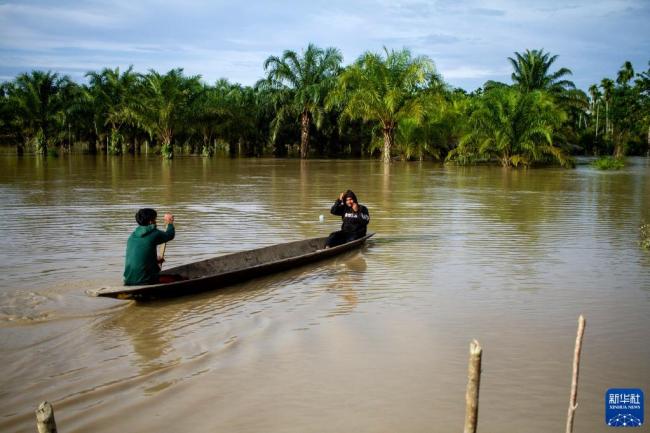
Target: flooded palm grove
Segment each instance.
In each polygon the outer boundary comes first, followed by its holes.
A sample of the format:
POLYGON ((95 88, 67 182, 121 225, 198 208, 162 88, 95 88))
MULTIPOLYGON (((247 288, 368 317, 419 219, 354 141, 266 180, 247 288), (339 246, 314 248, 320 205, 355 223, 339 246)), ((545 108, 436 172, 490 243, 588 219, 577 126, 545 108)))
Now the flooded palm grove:
POLYGON ((153 431, 222 432, 458 432, 463 426, 469 341, 476 338, 484 349, 478 431, 500 433, 564 431, 578 315, 586 316, 575 432, 606 432, 603 397, 608 388, 640 388, 650 392, 650 252, 639 246, 639 225, 650 222, 650 159, 630 158, 625 169, 606 173, 582 164, 575 169, 505 169, 490 166, 462 167, 422 162, 384 164, 371 160, 210 159, 183 156, 167 163, 155 157, 103 157, 68 155, 58 158, 0 156, 0 211, 3 227, 0 279, 0 432, 34 432, 34 408, 45 399, 54 405, 59 432, 149 432, 153 431), (132 216, 139 207, 153 207, 176 216, 176 238, 167 245, 165 266, 171 267, 227 253, 329 234, 340 226, 340 218, 328 214, 335 197, 350 187, 370 211, 369 231, 377 233, 363 248, 313 264, 201 294, 145 303, 90 297, 85 291, 121 283, 126 240, 136 224, 132 216))

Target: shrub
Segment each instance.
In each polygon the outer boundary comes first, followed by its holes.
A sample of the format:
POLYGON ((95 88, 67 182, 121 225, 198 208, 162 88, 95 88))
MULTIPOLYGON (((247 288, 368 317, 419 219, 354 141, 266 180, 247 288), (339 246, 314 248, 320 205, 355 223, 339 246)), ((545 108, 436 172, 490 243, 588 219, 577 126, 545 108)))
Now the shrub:
POLYGON ((600 170, 619 170, 625 166, 624 160, 621 158, 615 158, 610 156, 606 156, 598 159, 592 162, 591 166, 600 170))

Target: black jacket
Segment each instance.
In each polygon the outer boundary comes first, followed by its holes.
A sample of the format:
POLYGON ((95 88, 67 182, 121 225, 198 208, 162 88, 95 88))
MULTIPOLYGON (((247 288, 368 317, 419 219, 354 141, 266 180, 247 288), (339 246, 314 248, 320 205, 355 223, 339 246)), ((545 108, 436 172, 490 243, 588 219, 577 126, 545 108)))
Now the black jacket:
POLYGON ((341 228, 343 232, 355 234, 358 238, 366 235, 366 228, 370 220, 368 209, 364 206, 359 204, 359 211, 354 213, 353 209, 340 200, 337 200, 331 208, 331 214, 341 216, 343 222, 341 228))

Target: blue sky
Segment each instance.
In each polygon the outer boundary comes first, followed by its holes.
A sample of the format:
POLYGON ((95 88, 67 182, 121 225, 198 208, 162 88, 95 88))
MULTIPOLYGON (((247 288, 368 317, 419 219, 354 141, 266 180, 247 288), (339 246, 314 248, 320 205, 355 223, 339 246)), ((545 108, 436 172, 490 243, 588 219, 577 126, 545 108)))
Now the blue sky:
POLYGON ((542 48, 560 56, 555 65, 573 70, 573 81, 583 89, 607 76, 614 77, 624 60, 631 60, 636 70, 647 70, 650 57, 650 0, 487 1, 457 0, 426 1, 422 0, 202 1, 102 0, 0 1, 0 80, 11 80, 16 74, 34 69, 52 69, 81 81, 85 72, 106 67, 133 67, 142 73, 151 67, 162 72, 180 66, 189 74, 200 74, 208 83, 223 78, 250 85, 263 76, 263 61, 270 55, 279 55, 285 49, 302 50, 310 41, 322 47, 334 46, 341 50, 348 65, 366 50, 379 51, 384 46, 397 49, 408 46, 416 55, 427 55, 434 61, 438 70, 450 84, 472 90, 489 80, 510 81, 511 69, 507 59, 515 51, 542 48))

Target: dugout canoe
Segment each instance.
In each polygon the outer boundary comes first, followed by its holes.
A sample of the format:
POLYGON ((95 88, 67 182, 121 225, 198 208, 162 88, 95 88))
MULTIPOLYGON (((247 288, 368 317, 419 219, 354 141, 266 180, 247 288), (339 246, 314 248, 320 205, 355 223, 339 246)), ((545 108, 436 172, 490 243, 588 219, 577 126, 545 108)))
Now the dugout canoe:
POLYGON ((370 233, 364 237, 333 248, 324 248, 327 237, 314 238, 275 245, 216 257, 164 270, 160 274, 182 279, 168 283, 134 286, 105 287, 88 293, 93 296, 141 300, 181 296, 188 294, 212 290, 229 285, 294 268, 299 266, 335 256, 363 245, 375 233, 370 233))

